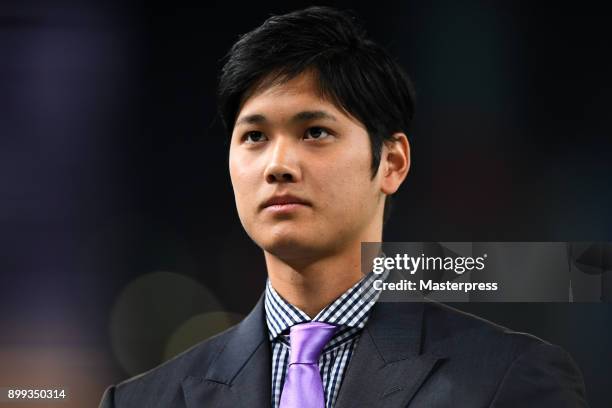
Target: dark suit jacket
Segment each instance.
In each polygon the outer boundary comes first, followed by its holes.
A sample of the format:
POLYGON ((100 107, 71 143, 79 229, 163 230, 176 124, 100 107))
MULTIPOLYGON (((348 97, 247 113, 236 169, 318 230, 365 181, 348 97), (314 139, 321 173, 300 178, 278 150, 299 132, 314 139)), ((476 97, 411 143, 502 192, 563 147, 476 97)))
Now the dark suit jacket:
MULTIPOLYGON (((348 367, 336 403, 336 408, 387 407, 432 408, 445 407, 545 408, 586 407, 584 385, 580 372, 568 354, 560 348, 532 336, 512 331, 438 303, 428 302, 378 303, 374 306, 348 367)), ((239 324, 218 335, 203 342, 153 370, 107 389, 100 406, 106 408, 180 407, 197 408, 230 407, 271 407, 271 356, 262 297, 252 312, 239 324)))

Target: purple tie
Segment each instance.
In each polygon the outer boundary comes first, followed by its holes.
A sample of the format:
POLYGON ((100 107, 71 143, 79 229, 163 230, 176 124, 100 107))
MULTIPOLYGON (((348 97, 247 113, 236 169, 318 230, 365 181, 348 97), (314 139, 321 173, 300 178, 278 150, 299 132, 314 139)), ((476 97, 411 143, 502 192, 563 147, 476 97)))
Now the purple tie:
POLYGON ((280 408, 325 408, 325 401, 323 387, 318 364, 319 358, 325 345, 332 337, 337 327, 329 324, 318 322, 311 322, 291 326, 290 331, 290 354, 289 365, 281 396, 280 408))

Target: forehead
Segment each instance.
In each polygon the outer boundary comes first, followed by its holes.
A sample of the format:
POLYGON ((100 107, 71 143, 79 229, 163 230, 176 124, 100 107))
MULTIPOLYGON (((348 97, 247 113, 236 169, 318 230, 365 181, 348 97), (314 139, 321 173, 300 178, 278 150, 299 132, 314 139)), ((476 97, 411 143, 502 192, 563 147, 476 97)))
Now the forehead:
POLYGON ((244 115, 263 114, 274 114, 293 113, 298 110, 323 109, 330 112, 336 117, 350 121, 362 127, 361 123, 353 117, 322 91, 316 75, 307 71, 289 79, 269 76, 258 82, 244 98, 239 108, 236 118, 237 123, 244 115))
POLYGON ((270 75, 257 82, 249 92, 244 96, 240 107, 239 112, 259 101, 269 98, 284 97, 287 99, 295 99, 310 100, 325 103, 327 98, 323 96, 316 78, 311 72, 305 72, 288 79, 270 75))

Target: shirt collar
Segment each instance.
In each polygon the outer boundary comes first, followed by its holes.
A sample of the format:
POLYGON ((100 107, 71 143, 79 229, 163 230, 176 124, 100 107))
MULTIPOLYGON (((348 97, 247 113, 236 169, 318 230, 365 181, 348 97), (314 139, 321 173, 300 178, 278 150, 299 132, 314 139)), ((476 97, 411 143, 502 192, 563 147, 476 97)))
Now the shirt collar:
POLYGON ((373 282, 377 280, 385 280, 389 273, 388 269, 381 274, 375 274, 371 272, 350 288, 322 310, 311 320, 307 314, 281 297, 272 286, 269 279, 266 285, 264 306, 266 313, 266 319, 270 340, 273 340, 290 327, 297 324, 312 321, 322 322, 361 330, 366 324, 370 310, 377 300, 381 291, 374 289, 373 282))

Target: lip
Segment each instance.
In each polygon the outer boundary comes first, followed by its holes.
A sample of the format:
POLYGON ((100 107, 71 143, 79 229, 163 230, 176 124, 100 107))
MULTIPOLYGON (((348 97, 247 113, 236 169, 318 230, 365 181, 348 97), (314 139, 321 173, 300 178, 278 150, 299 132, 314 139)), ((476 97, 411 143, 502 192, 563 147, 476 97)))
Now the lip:
POLYGON ((267 200, 261 205, 261 209, 267 209, 277 211, 290 211, 298 208, 304 206, 309 206, 311 205, 308 201, 292 195, 279 195, 273 196, 267 200))

